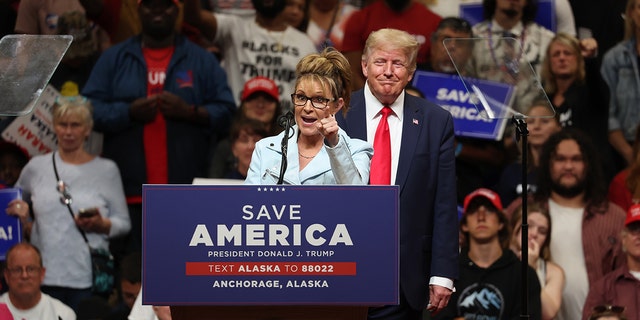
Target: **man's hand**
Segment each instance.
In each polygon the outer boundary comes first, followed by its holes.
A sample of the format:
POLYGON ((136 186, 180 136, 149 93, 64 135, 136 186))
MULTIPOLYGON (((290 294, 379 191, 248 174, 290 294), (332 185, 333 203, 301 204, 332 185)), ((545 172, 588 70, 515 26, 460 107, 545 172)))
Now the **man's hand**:
POLYGON ((165 91, 158 95, 159 99, 159 109, 162 114, 167 118, 177 120, 187 120, 195 118, 195 108, 189 105, 180 97, 170 92, 165 91))
POLYGON ((155 118, 157 111, 157 96, 152 96, 136 99, 131 105, 129 111, 130 118, 136 121, 138 121, 146 124, 150 122, 155 118))
POLYGON ((432 315, 436 315, 446 307, 449 301, 450 297, 452 293, 452 290, 441 286, 435 285, 430 285, 430 296, 429 303, 426 309, 431 312, 432 315))

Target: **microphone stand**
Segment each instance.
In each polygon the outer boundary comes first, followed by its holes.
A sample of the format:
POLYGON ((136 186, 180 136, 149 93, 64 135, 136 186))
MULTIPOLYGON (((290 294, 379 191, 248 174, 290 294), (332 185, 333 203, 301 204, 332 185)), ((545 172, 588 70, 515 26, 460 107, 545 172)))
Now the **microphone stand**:
POLYGON ((285 129, 283 137, 281 143, 281 149, 282 155, 281 160, 281 164, 279 176, 277 183, 279 185, 283 184, 283 179, 288 165, 287 163, 288 141, 291 137, 293 133, 290 133, 293 120, 294 120, 293 112, 289 111, 278 118, 278 124, 285 129))
POLYGON ((513 116, 512 121, 516 129, 516 141, 520 141, 522 138, 521 148, 522 177, 521 181, 522 185, 522 191, 521 195, 522 199, 521 246, 521 282, 522 286, 521 299, 521 312, 520 319, 529 319, 530 317, 528 313, 528 224, 527 211, 528 191, 529 191, 527 179, 527 154, 528 148, 527 144, 528 128, 523 115, 519 114, 513 116))

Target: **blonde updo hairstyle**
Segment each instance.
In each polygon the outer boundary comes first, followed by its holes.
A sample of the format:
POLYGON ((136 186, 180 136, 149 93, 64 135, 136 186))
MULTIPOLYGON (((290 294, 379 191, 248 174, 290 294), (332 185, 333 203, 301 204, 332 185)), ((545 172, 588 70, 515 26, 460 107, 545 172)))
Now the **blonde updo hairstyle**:
POLYGON ((338 51, 332 47, 327 47, 322 52, 307 55, 300 60, 296 67, 296 80, 295 87, 297 88, 300 82, 304 80, 310 80, 320 82, 324 88, 329 88, 334 99, 343 98, 345 104, 342 109, 343 114, 346 114, 349 106, 351 91, 350 93, 351 83, 351 71, 349 61, 338 51))

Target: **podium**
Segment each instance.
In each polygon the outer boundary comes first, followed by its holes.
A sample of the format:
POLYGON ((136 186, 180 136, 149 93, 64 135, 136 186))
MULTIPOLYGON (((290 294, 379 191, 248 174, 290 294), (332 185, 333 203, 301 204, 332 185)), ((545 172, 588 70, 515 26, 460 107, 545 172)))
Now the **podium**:
POLYGON ((308 320, 348 320, 367 319, 367 307, 357 306, 247 306, 241 307, 219 306, 171 306, 172 320, 197 320, 214 319, 237 320, 299 320, 303 319, 308 320))
POLYGON ((188 185, 144 185, 143 190, 143 274, 142 303, 148 305, 170 305, 173 319, 366 319, 368 307, 399 303, 399 247, 398 186, 261 186, 239 185, 216 186, 188 185))

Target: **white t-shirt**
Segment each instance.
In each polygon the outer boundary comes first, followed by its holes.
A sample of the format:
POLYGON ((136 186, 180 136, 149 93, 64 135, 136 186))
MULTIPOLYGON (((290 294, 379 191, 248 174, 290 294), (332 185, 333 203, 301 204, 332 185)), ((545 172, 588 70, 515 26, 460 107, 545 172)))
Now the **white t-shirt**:
POLYGON ((159 320, 155 313, 152 305, 143 305, 141 295, 142 297, 142 290, 141 288, 133 305, 127 320, 159 320))
MULTIPOLYGON (((464 3, 472 3, 477 2, 472 0, 436 0, 430 2, 427 6, 430 10, 444 18, 449 17, 460 17, 460 5, 464 3)), ((482 3, 482 0, 478 0, 478 2, 482 3)))
POLYGON ((564 270, 565 278, 565 286, 562 295, 562 303, 558 314, 555 320, 574 320, 578 315, 582 314, 584 303, 589 290, 589 283, 584 255, 582 240, 582 223, 584 208, 570 208, 561 206, 553 201, 549 199, 549 207, 552 228, 550 248, 551 254, 551 260, 558 264, 564 270))
POLYGON ((301 58, 316 51, 314 44, 307 35, 294 28, 289 27, 283 32, 269 31, 261 27, 253 20, 244 19, 234 15, 215 14, 218 27, 214 42, 223 50, 223 60, 221 64, 227 73, 228 81, 237 104, 239 106, 241 93, 245 82, 254 77, 260 75, 270 78, 275 81, 279 88, 280 98, 284 111, 290 110, 292 105, 290 96, 294 91, 296 66, 301 58))
POLYGON ((18 309, 11 303, 8 292, 0 296, 0 303, 5 303, 9 309, 15 320, 76 320, 76 315, 72 309, 60 301, 42 292, 41 298, 37 305, 30 309, 26 310, 22 310, 18 309))

